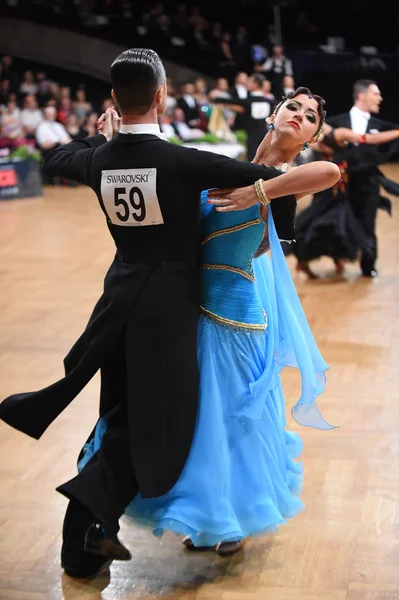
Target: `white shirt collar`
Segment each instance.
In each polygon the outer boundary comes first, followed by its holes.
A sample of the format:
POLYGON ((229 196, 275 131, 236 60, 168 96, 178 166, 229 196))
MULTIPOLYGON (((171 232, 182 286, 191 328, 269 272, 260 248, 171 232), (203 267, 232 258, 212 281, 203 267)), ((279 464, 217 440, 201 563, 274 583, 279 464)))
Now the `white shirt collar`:
POLYGON ((162 133, 158 124, 150 123, 143 123, 139 124, 122 124, 120 127, 119 133, 124 134, 148 134, 157 136, 161 139, 166 140, 166 137, 164 133, 162 133))
POLYGON ((189 94, 183 94, 183 97, 188 105, 191 107, 195 107, 196 105, 196 101, 194 97, 189 94))
POLYGON ((350 115, 352 116, 353 115, 357 117, 361 117, 365 119, 370 119, 371 115, 369 112, 367 112, 363 111, 356 106, 353 106, 350 111, 350 115))

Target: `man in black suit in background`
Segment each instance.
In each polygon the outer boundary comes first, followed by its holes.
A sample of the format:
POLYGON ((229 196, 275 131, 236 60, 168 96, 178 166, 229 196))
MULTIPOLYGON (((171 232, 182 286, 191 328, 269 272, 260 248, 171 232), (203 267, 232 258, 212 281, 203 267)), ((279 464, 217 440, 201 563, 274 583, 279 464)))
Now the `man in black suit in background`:
MULTIPOLYGON (((41 391, 10 396, 0 404, 0 418, 16 428, 38 439, 52 422, 80 392, 97 371, 101 371, 100 417, 107 416, 107 428, 98 451, 73 479, 56 488, 70 500, 65 517, 61 558, 66 573, 75 577, 93 577, 107 562, 130 559, 130 552, 118 541, 119 519, 127 505, 139 490, 143 497, 155 497, 168 492, 179 478, 190 450, 196 421, 198 401, 197 328, 200 300, 199 250, 200 246, 200 193, 203 189, 252 185, 258 178, 269 179, 263 183, 265 194, 276 199, 276 211, 287 211, 291 223, 295 198, 277 198, 298 191, 296 171, 277 177, 274 169, 233 160, 223 156, 169 144, 161 136, 157 116, 165 111, 167 93, 164 67, 155 51, 140 48, 125 51, 111 65, 113 94, 122 114, 120 132, 114 137, 109 115, 101 134, 60 147, 46 157, 45 166, 49 173, 88 185, 94 190, 116 246, 115 258, 105 278, 103 294, 95 307, 86 329, 65 359, 65 377, 41 391)), ((249 201, 234 205, 233 209, 243 209, 257 203, 251 188, 249 201)), ((280 235, 294 237, 285 230, 280 235)))
POLYGON ((242 117, 243 127, 247 133, 247 160, 252 161, 255 156, 258 147, 262 141, 268 130, 266 119, 273 113, 273 104, 265 95, 262 88, 266 79, 265 76, 259 73, 255 73, 248 77, 247 82, 248 96, 243 99, 237 97, 231 100, 223 98, 215 98, 213 102, 220 104, 236 112, 242 117))
POLYGON ((183 110, 185 116, 185 120, 188 125, 193 128, 198 128, 200 124, 200 108, 198 104, 194 95, 195 93, 195 85, 191 82, 187 82, 182 85, 182 92, 180 97, 177 102, 177 106, 183 110))
MULTIPOLYGON (((363 227, 365 234, 365 246, 362 250, 361 263, 362 275, 368 277, 373 277, 377 275, 376 264, 377 254, 376 217, 380 202, 380 191, 381 175, 377 166, 387 158, 387 148, 381 150, 380 146, 359 144, 352 149, 350 153, 337 151, 334 156, 334 162, 341 163, 343 157, 348 158, 349 196, 352 208, 363 227)), ((341 127, 349 128, 362 135, 399 128, 399 126, 373 116, 379 113, 381 103, 383 99, 377 83, 371 80, 359 80, 354 84, 353 91, 354 104, 349 112, 328 118, 326 122, 334 128, 341 127)), ((392 149, 396 141, 390 144, 392 149)))

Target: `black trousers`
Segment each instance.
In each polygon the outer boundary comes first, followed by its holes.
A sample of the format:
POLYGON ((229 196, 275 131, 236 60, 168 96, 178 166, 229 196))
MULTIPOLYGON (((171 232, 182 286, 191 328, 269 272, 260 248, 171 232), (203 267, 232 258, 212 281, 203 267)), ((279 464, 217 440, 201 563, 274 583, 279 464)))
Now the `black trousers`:
POLYGON ((380 200, 379 183, 378 174, 373 173, 369 176, 363 171, 350 175, 350 191, 349 195, 352 208, 354 213, 362 225, 365 235, 365 243, 362 249, 361 262, 361 266, 363 273, 367 273, 374 269, 378 254, 378 246, 376 232, 376 218, 380 200))
POLYGON ((126 383, 127 379, 126 362, 125 335, 123 335, 117 344, 114 352, 106 365, 101 370, 101 396, 108 396, 111 392, 118 395, 114 409, 110 412, 106 430, 100 448, 78 475, 56 489, 68 498, 77 500, 87 508, 97 520, 103 524, 109 533, 116 533, 119 529, 119 519, 123 514, 126 507, 138 492, 138 486, 132 462, 126 399, 126 383))

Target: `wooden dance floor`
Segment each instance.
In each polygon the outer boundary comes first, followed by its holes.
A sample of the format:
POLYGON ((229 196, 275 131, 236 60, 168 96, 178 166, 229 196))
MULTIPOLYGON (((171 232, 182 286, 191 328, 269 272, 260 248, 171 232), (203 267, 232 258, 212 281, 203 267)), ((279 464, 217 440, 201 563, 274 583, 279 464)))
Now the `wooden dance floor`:
MULTIPOLYGON (((399 600, 399 201, 394 199, 393 218, 380 212, 378 219, 380 280, 370 281, 359 278, 356 264, 347 267, 345 280, 332 277, 332 265, 326 258, 313 267, 323 278, 310 283, 294 275, 312 330, 330 367, 327 389, 320 402, 324 417, 341 428, 327 432, 296 427, 289 419, 290 427, 300 432, 304 440, 305 485, 303 495, 306 507, 301 515, 280 529, 278 534, 249 541, 243 552, 227 560, 212 553, 191 553, 183 549, 178 537, 169 534, 159 541, 149 532, 123 524, 120 538, 132 549, 133 559, 127 563, 114 563, 109 575, 91 581, 74 581, 62 574, 59 559, 65 499, 55 492, 56 486, 75 474, 77 455, 96 419, 99 383, 97 376, 38 442, 0 423, 0 600, 147 600, 158 598, 192 600, 399 600)), ((47 189, 43 198, 0 203, 0 396, 41 388, 63 375, 62 359, 83 329, 102 288, 103 276, 113 257, 113 247, 95 197, 90 190, 81 187, 47 189)), ((299 395, 299 380, 294 370, 283 374, 288 409, 299 395)), ((386 166, 385 172, 399 182, 399 166, 386 166)))

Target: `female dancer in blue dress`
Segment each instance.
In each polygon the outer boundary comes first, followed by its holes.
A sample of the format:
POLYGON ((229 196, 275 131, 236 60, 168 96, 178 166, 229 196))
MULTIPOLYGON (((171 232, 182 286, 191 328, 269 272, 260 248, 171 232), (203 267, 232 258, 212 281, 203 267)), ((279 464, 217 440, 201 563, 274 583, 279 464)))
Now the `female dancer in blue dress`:
MULTIPOLYGON (((137 523, 151 526, 156 536, 169 529, 185 537, 186 546, 214 548, 225 555, 239 550, 247 536, 272 531, 302 509, 302 503, 298 496, 302 483, 302 466, 295 461, 303 446, 298 435, 286 431, 284 399, 279 373, 284 366, 298 367, 302 377, 302 392, 291 414, 298 423, 323 429, 331 429, 318 410, 315 398, 324 390, 326 365, 316 346, 291 278, 276 232, 271 211, 259 204, 242 212, 229 212, 228 192, 209 193, 227 198, 221 210, 215 208, 206 191, 202 196, 203 246, 203 295, 198 338, 198 357, 201 375, 199 416, 190 455, 182 474, 173 489, 162 497, 147 499, 137 495, 126 510, 126 515, 137 523), (270 244, 271 260, 263 253, 270 244)), ((324 122, 324 101, 301 87, 280 105, 270 119, 269 131, 254 160, 285 170, 284 163, 290 163, 305 144, 316 139, 324 122)), ((318 162, 315 166, 315 180, 309 182, 309 192, 322 189, 335 183, 340 173, 332 165, 318 162)), ((82 467, 99 445, 107 421, 99 421, 96 433, 81 462, 82 467)))

